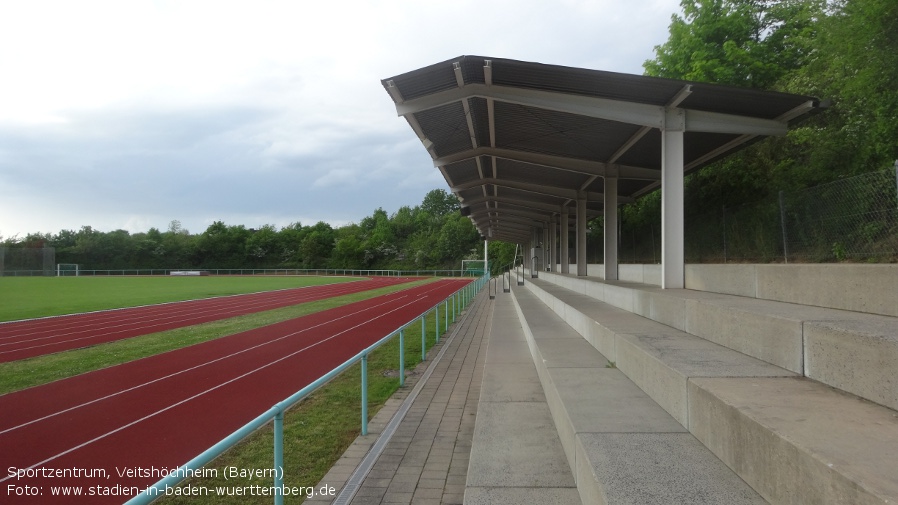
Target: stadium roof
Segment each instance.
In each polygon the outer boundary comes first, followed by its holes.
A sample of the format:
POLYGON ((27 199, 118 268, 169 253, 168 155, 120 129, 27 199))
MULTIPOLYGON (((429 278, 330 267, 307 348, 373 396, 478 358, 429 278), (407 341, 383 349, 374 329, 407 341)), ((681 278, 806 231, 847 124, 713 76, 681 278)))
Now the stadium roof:
POLYGON ((628 202, 661 186, 664 157, 661 147, 665 129, 682 131, 682 172, 689 173, 766 135, 784 135, 790 123, 820 107, 817 99, 806 96, 478 56, 460 56, 381 81, 395 103, 398 114, 406 118, 463 207, 483 236, 519 243, 530 240, 533 227, 556 221, 561 212, 584 198, 589 219, 603 214, 607 178, 615 178, 615 204, 628 202))

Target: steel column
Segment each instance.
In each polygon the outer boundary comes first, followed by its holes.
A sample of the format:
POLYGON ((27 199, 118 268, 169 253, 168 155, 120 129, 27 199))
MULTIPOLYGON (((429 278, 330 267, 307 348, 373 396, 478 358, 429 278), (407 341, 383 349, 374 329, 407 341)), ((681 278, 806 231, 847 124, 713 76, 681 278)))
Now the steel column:
POLYGON ((604 181, 604 274, 605 280, 618 280, 618 233, 617 202, 617 194, 618 178, 606 177, 604 181))
POLYGON ((665 118, 665 125, 662 131, 662 179, 661 183, 662 205, 662 288, 683 288, 685 277, 684 252, 684 143, 685 115, 683 109, 668 109, 665 118))

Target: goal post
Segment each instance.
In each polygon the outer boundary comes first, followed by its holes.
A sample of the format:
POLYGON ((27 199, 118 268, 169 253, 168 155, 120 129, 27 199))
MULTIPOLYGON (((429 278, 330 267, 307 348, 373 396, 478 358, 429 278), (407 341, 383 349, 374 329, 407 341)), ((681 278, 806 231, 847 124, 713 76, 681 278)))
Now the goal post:
POLYGON ((66 276, 79 276, 80 272, 79 264, 73 264, 59 263, 56 267, 56 273, 57 277, 66 276))
POLYGON ((487 273, 487 265, 485 260, 462 260, 462 276, 468 276, 481 277, 487 273))

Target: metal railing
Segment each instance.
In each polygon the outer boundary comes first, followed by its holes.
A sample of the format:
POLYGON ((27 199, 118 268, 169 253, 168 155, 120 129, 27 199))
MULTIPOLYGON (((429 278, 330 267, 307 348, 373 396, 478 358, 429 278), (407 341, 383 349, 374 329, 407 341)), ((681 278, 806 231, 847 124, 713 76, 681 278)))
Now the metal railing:
POLYGON ((251 434, 273 420, 274 466, 273 492, 275 505, 283 505, 284 491, 284 413, 311 393, 356 363, 361 363, 361 434, 368 435, 368 403, 367 358, 369 354, 395 337, 399 337, 399 368, 400 386, 404 385, 404 333, 406 329, 420 319, 422 331, 422 361, 426 361, 426 318, 429 313, 434 312, 437 344, 440 336, 440 306, 444 305, 444 330, 449 328, 450 302, 453 322, 461 311, 488 282, 488 275, 476 279, 437 304, 398 328, 289 397, 278 403, 199 455, 170 473, 127 502, 126 505, 144 505, 166 495, 166 490, 177 486, 188 477, 198 474, 201 468, 251 434))

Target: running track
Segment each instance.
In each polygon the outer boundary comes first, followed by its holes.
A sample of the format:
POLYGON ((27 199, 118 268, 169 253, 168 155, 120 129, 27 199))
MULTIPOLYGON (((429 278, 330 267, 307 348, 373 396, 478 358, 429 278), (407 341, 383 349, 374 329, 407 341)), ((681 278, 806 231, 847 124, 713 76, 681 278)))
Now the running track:
POLYGON ((40 386, 0 396, 0 501, 7 503, 122 503, 128 496, 96 496, 83 499, 51 497, 51 486, 81 486, 85 493, 90 486, 135 486, 143 489, 158 478, 119 477, 118 470, 141 468, 174 468, 184 463, 261 413, 461 288, 467 280, 445 280, 337 308, 40 386), (46 478, 10 478, 8 468, 74 469, 102 469, 108 477, 46 478), (43 493, 40 497, 15 496, 7 486, 36 486, 43 493))
POLYGON ((411 279, 391 277, 379 277, 369 280, 212 298, 80 314, 22 321, 0 324, 0 363, 89 346, 142 335, 253 313, 285 307, 322 299, 365 291, 406 282, 411 279))

